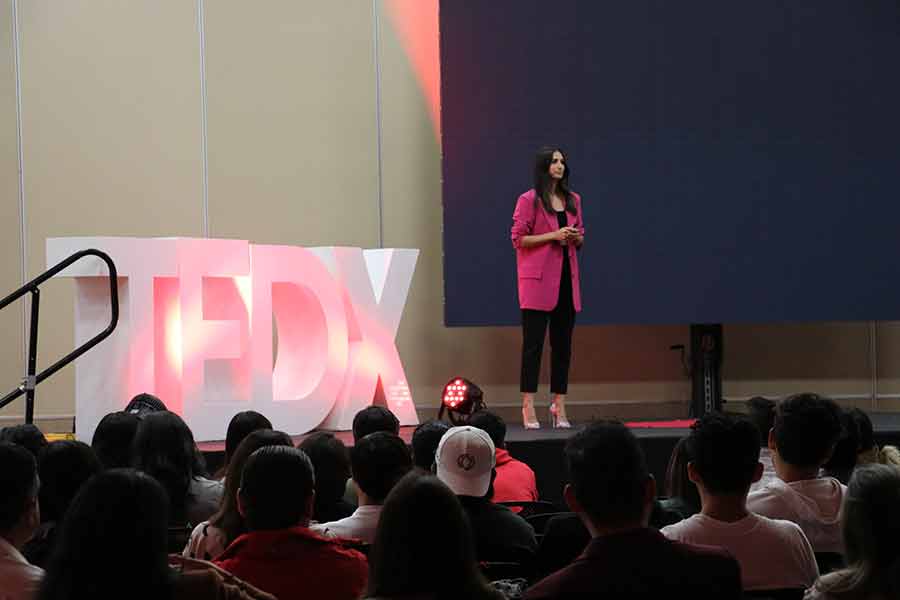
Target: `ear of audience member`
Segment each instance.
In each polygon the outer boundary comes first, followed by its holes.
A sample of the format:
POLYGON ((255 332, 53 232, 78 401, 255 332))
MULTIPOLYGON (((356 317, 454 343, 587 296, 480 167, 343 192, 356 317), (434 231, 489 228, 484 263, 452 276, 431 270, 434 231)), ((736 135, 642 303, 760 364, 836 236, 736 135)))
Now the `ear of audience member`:
POLYGON ((676 512, 683 518, 687 518, 700 511, 700 496, 695 484, 690 479, 688 472, 688 464, 690 460, 687 449, 687 436, 679 440, 671 452, 665 475, 665 498, 660 499, 660 505, 663 510, 676 512))
POLYGON ((758 429, 751 421, 713 412, 705 415, 693 424, 687 443, 690 458, 689 473, 700 491, 702 507, 701 513, 662 529, 662 533, 671 539, 690 544, 725 548, 740 562, 743 590, 807 589, 819 575, 814 550, 799 526, 788 521, 769 519, 747 511, 747 497, 751 484, 761 477, 763 468, 758 459, 760 451, 758 429))
POLYGON ((41 515, 44 522, 24 548, 23 553, 31 563, 45 568, 57 536, 58 526, 75 496, 86 481, 102 470, 102 466, 90 446, 78 441, 57 441, 48 445, 41 453, 38 463, 38 469, 41 482, 40 497, 41 515))
POLYGON ((189 573, 185 567, 180 574, 168 567, 166 555, 168 511, 167 494, 157 481, 144 473, 130 469, 109 469, 95 476, 84 485, 72 503, 61 525, 58 544, 53 553, 39 596, 39 600, 70 600, 84 598, 95 600, 109 600, 126 597, 130 600, 188 600, 209 600, 227 598, 235 600, 273 600, 269 596, 230 576, 226 576, 201 563, 193 564, 189 573))
POLYGON ((201 474, 196 472, 198 452, 191 431, 177 414, 168 411, 152 412, 142 417, 134 442, 134 466, 158 480, 167 492, 171 506, 169 515, 173 526, 193 525, 208 519, 217 509, 223 492, 222 483, 204 479, 201 474))
POLYGON ((237 506, 237 495, 241 480, 242 471, 250 455, 258 449, 267 446, 294 446, 290 436, 283 432, 266 429, 259 429, 246 436, 233 451, 224 484, 225 488, 219 509, 207 522, 202 522, 196 526, 183 552, 184 557, 209 560, 221 554, 229 544, 246 531, 246 527, 237 506))
MULTIPOLYGON (((476 411, 470 418, 468 424, 486 432, 494 443, 496 459, 495 463, 496 475, 492 487, 491 500, 498 503, 519 501, 526 502, 539 500, 535 473, 527 464, 513 458, 507 450, 505 446, 506 424, 500 416, 486 410, 476 411)), ((513 507, 513 512, 520 512, 522 507, 513 507)))
POLYGON ((131 467, 133 460, 132 453, 133 443, 140 421, 136 415, 122 411, 107 414, 102 418, 94 432, 91 444, 94 451, 104 468, 116 468, 131 467))
POLYGON ((398 435, 399 433, 399 421, 395 415, 385 407, 372 405, 360 410, 354 417, 352 425, 352 431, 354 440, 354 444, 363 437, 372 433, 380 431, 384 431, 398 435))
POLYGON ((434 456, 441 438, 451 426, 445 421, 433 419, 419 424, 414 431, 411 442, 413 454, 414 465, 429 474, 434 464, 434 456))
POLYGON ((759 433, 759 445, 762 447, 767 447, 768 441, 768 434, 774 425, 776 404, 774 400, 760 396, 753 396, 747 402, 749 420, 756 426, 759 433))
POLYGON ((503 597, 487 583, 478 568, 470 524, 455 494, 444 484, 435 477, 413 471, 403 478, 388 495, 383 509, 370 559, 371 565, 368 595, 374 598, 394 599, 420 597, 438 600, 464 598, 499 600, 503 597))
POLYGON ((16 444, 26 449, 37 459, 40 453, 48 444, 48 442, 43 433, 34 424, 19 424, 6 427, 0 430, 0 442, 8 442, 16 444))
POLYGON ((655 484, 647 468, 643 452, 633 433, 620 422, 596 420, 570 438, 565 447, 566 460, 571 480, 564 490, 564 496, 571 509, 581 517, 593 538, 581 556, 573 563, 532 586, 525 596, 530 599, 585 597, 649 598, 668 597, 735 599, 741 598, 740 572, 736 561, 722 550, 697 547, 672 541, 646 526, 655 496, 655 484))
POLYGON ((806 597, 810 600, 838 600, 842 598, 900 598, 900 513, 897 509, 900 504, 900 470, 891 465, 870 464, 855 469, 848 486, 843 515, 842 525, 848 568, 822 576, 806 597))
POLYGON ((225 444, 225 463, 222 469, 222 475, 224 475, 232 456, 240 443, 249 434, 255 431, 263 429, 268 430, 272 430, 272 425, 268 418, 256 411, 248 410, 235 414, 230 421, 227 430, 225 444))
POLYGON ((312 461, 316 475, 316 490, 313 520, 322 523, 334 521, 350 516, 354 511, 354 505, 345 501, 344 496, 350 475, 349 453, 343 442, 331 433, 325 432, 315 432, 303 439, 298 445, 312 461))
POLYGON ((860 448, 860 435, 858 423, 849 410, 841 410, 841 416, 842 432, 829 459, 824 463, 823 468, 826 474, 837 479, 845 484, 848 482, 853 470, 856 465, 858 453, 860 448))
POLYGON ((0 594, 7 594, 14 600, 32 598, 43 576, 41 569, 28 563, 19 552, 40 524, 39 494, 39 481, 36 462, 33 455, 24 447, 8 442, 0 442, 0 594))
POLYGON ((366 559, 362 554, 345 546, 342 541, 321 537, 307 528, 312 512, 315 482, 312 462, 301 449, 281 446, 266 446, 253 452, 243 468, 237 504, 249 531, 233 542, 214 562, 226 570, 283 600, 306 598, 333 600, 358 598, 364 589, 368 570, 366 559))

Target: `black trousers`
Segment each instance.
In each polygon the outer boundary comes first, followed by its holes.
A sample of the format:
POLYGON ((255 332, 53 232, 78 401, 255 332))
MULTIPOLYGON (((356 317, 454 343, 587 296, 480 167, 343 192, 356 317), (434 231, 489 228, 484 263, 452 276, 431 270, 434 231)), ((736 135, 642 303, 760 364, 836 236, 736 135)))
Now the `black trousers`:
POLYGON ((552 394, 567 394, 572 338, 576 314, 571 298, 560 297, 560 301, 552 311, 522 309, 523 340, 520 385, 521 393, 533 393, 537 391, 544 340, 549 323, 551 354, 551 379, 550 390, 552 394))

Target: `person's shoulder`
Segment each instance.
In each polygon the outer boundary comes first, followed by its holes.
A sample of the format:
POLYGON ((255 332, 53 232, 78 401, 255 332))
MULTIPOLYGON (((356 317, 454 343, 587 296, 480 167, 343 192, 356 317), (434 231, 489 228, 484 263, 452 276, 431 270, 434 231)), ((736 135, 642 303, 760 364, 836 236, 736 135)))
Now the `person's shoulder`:
POLYGON ((526 191, 518 196, 518 203, 531 202, 533 203, 536 197, 536 192, 533 188, 526 191))

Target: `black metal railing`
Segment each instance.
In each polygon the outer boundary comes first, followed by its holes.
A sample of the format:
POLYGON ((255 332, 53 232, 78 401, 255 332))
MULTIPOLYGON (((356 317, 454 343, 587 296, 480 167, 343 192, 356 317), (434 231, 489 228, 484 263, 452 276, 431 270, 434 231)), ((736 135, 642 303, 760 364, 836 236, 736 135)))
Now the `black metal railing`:
POLYGON ((94 249, 89 249, 75 253, 24 285, 0 301, 0 311, 4 308, 27 293, 31 293, 30 329, 27 372, 24 381, 12 391, 0 399, 0 408, 4 407, 24 393, 26 397, 25 422, 29 424, 33 423, 35 389, 37 385, 76 359, 110 335, 114 330, 118 322, 119 311, 117 285, 117 271, 112 259, 104 252, 94 249), (40 293, 39 286, 69 266, 86 256, 97 256, 107 264, 110 287, 111 317, 109 325, 101 332, 39 373, 36 373, 37 348, 40 293))

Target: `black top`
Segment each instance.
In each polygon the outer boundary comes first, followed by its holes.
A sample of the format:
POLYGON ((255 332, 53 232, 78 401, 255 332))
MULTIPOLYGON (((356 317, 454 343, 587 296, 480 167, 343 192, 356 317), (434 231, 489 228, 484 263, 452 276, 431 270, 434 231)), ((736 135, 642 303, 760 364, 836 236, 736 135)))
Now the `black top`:
MULTIPOLYGON (((563 253, 563 260, 560 283, 560 291, 557 306, 567 308, 571 307, 574 311, 574 304, 572 292, 571 273, 570 260, 569 255, 571 244, 561 246, 563 253)), ((562 228, 567 226, 567 221, 566 210, 556 211, 556 215, 559 227, 562 228)))
POLYGON ((467 514, 475 540, 477 560, 482 561, 511 562, 528 563, 537 551, 537 543, 534 529, 527 521, 504 506, 495 504, 485 498, 466 496, 457 496, 467 514))

